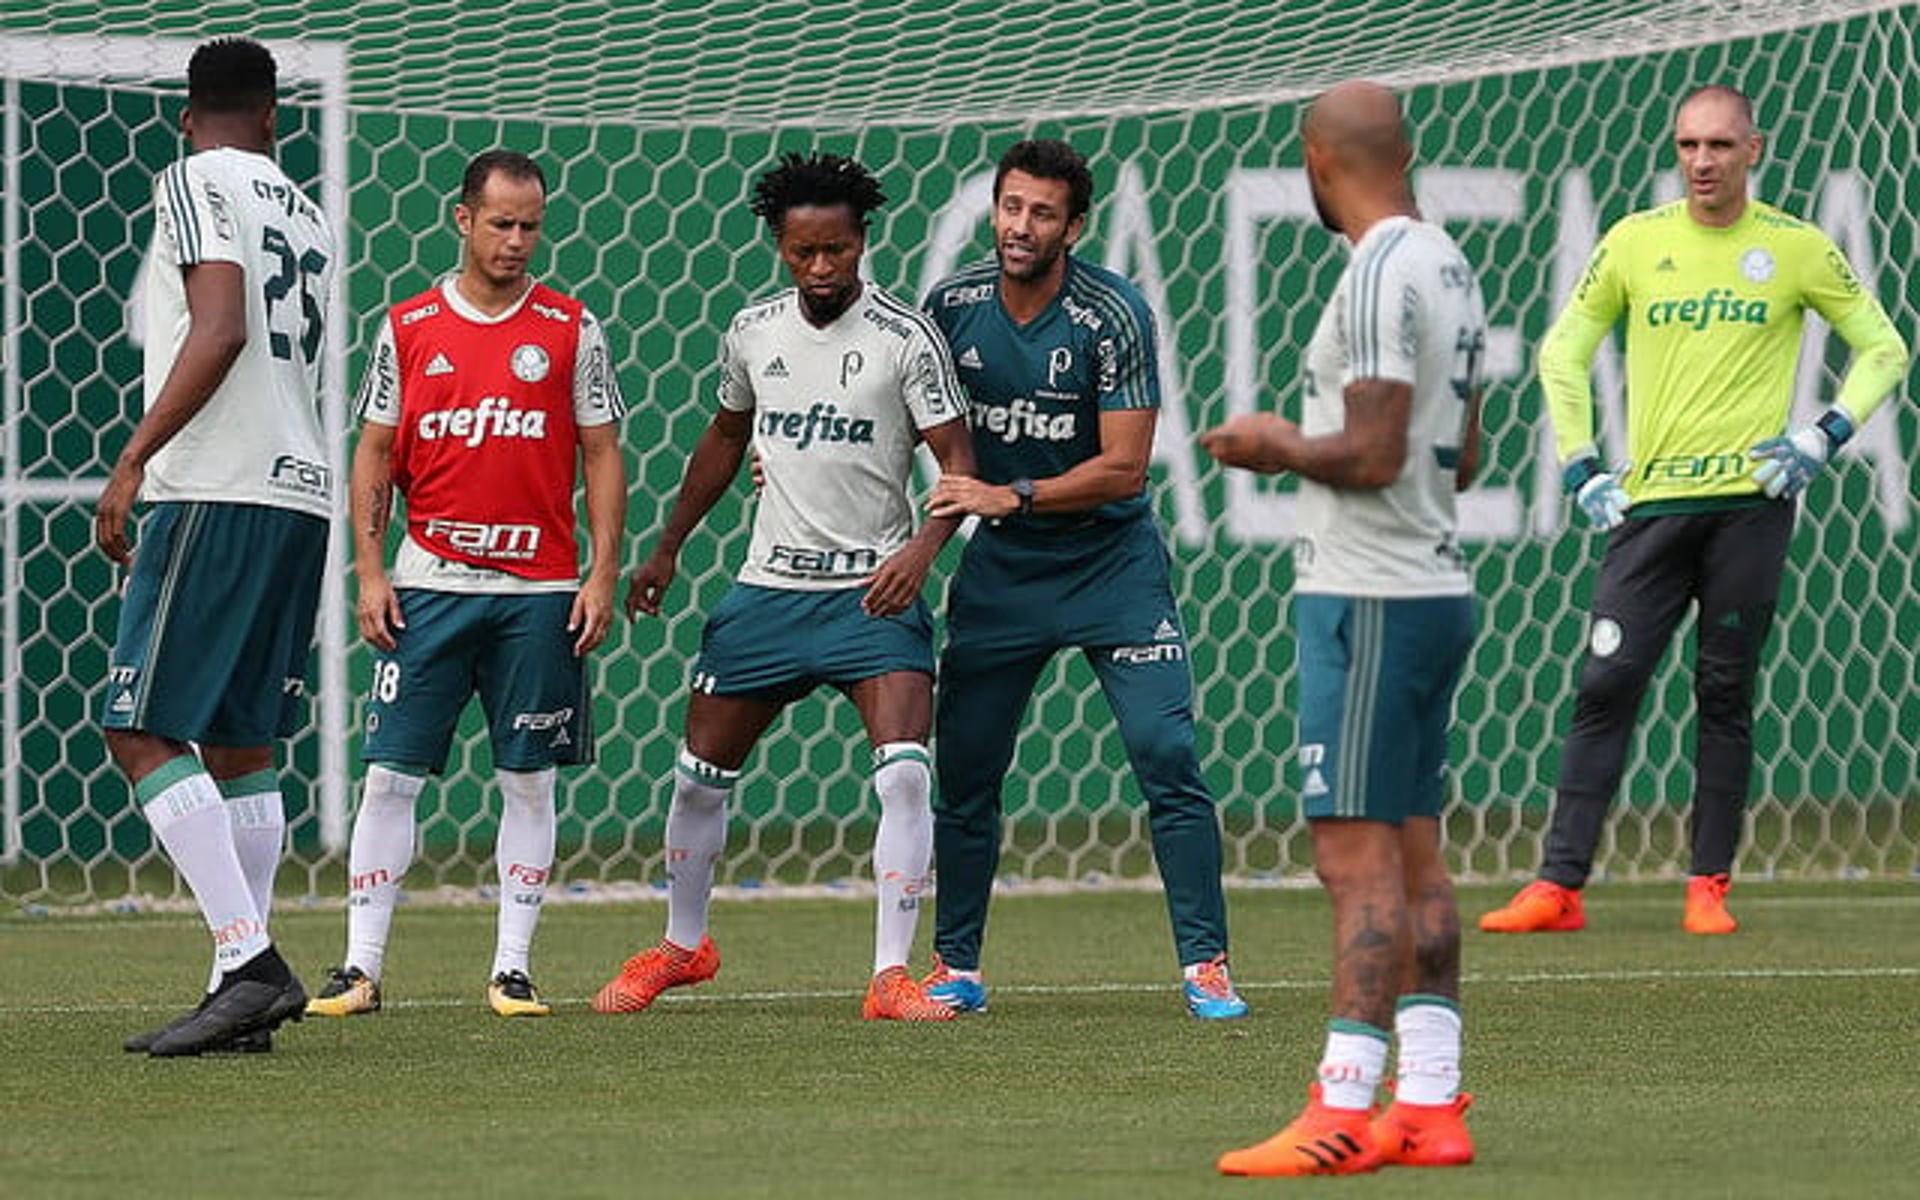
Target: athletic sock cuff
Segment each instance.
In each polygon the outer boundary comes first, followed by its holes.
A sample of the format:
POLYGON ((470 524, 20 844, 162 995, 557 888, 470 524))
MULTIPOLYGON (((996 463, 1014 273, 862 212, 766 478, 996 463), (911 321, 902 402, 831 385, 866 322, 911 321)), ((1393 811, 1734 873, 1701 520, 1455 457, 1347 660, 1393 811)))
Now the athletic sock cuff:
POLYGON ((1458 1015, 1460 1011, 1460 1005, 1458 1000, 1435 994, 1415 993, 1401 996, 1396 1003, 1396 1013, 1405 1011, 1411 1008, 1429 1006, 1444 1008, 1458 1015))
POLYGON ((1329 1032, 1363 1036, 1372 1038, 1389 1045, 1393 1039, 1391 1033, 1369 1023, 1341 1018, 1335 1018, 1328 1021, 1329 1032))
POLYGON ((204 768, 199 759, 191 755, 180 755, 166 762, 146 775, 135 784, 134 795, 136 802, 143 808, 159 795, 183 780, 204 772, 204 768))
POLYGON ((272 793, 279 794, 278 776, 272 769, 263 769, 230 779, 215 780, 221 795, 228 799, 272 793))
POLYGON ((873 769, 876 773, 889 766, 906 762, 915 762, 931 767, 931 759, 927 746, 923 742, 899 741, 882 744, 874 748, 873 769))
POLYGON ((369 770, 376 767, 389 773, 413 779, 424 780, 434 772, 433 768, 417 764, 380 761, 367 763, 369 770))
POLYGON ((676 771, 683 777, 696 784, 729 792, 741 775, 738 769, 726 769, 707 762, 695 755, 683 745, 676 759, 676 771))

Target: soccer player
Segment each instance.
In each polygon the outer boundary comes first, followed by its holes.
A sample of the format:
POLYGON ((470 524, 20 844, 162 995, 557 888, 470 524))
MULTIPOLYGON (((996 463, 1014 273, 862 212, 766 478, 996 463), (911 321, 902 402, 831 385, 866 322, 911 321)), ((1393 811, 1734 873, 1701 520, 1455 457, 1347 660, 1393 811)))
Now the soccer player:
POLYGON ((1749 196, 1747 180, 1763 149, 1748 97, 1726 86, 1708 86, 1691 93, 1678 108, 1673 132, 1687 197, 1620 220, 1597 246, 1572 297, 1540 347, 1539 371, 1569 492, 1594 527, 1610 532, 1591 603, 1588 642, 1539 879, 1480 921, 1481 930, 1513 933, 1576 930, 1585 925, 1582 896, 1644 691, 1684 613, 1698 607, 1694 683, 1697 717, 1691 863, 1682 928, 1697 935, 1731 934, 1738 924, 1725 906, 1751 778, 1751 692, 1772 622, 1799 495, 1905 374, 1907 348, 1875 297, 1862 287, 1843 255, 1820 230, 1749 196), (1854 349, 1855 359, 1832 406, 1810 424, 1787 425, 1804 319, 1809 308, 1824 317, 1854 349), (1628 371, 1628 467, 1607 468, 1596 449, 1588 364, 1597 346, 1624 317, 1628 371))
POLYGON ((543 1016, 551 1012, 529 977, 530 951, 554 857, 556 768, 591 763, 595 746, 586 657, 605 639, 613 610, 627 497, 618 423, 625 411, 601 325, 583 304, 532 279, 528 268, 541 239, 548 188, 540 167, 522 153, 492 149, 469 162, 452 218, 463 242, 460 271, 383 314, 357 402, 362 428, 349 481, 361 634, 375 651, 363 754, 367 767, 350 850, 347 952, 307 1010, 310 1015, 345 1016, 377 1011, 392 909, 415 847, 415 806, 428 775, 442 771, 461 712, 476 692, 487 715, 495 772, 504 803, 495 847, 500 894, 496 944, 487 987, 488 1004, 501 1016, 543 1016), (584 584, 579 577, 574 486, 584 476, 591 558, 584 584), (404 496, 407 525, 390 575, 383 562, 395 491, 404 496))
POLYGON ((1439 840, 1452 699, 1476 632, 1470 574, 1455 540, 1455 492, 1469 485, 1478 462, 1478 367, 1486 336, 1484 304, 1474 269, 1442 228, 1421 219, 1407 182, 1410 148, 1397 98, 1377 85, 1352 81, 1333 88, 1309 106, 1302 129, 1309 183, 1322 222, 1351 242, 1352 254, 1306 350, 1299 425, 1271 413, 1245 414, 1202 436, 1203 447, 1226 466, 1300 476, 1294 619, 1298 648, 1298 760, 1303 811, 1311 823, 1317 872, 1332 902, 1335 929, 1332 1013, 1320 1066, 1304 1111, 1274 1138, 1220 1157, 1223 1174, 1270 1176, 1359 1173, 1387 1163, 1435 1167, 1470 1162, 1475 1150, 1462 1116, 1471 1099, 1460 1092, 1459 919, 1439 840), (1392 1040, 1399 1042, 1394 1103, 1375 1121, 1371 1114, 1392 1040))
POLYGON ((764 472, 748 554, 737 581, 709 616, 692 681, 665 836, 669 884, 666 935, 658 945, 633 956, 592 1001, 600 1013, 640 1012, 664 989, 710 980, 720 965, 707 921, 715 864, 724 851, 728 800, 747 757, 776 715, 824 682, 853 700, 874 750, 873 785, 881 807, 872 860, 878 897, 873 973, 863 1007, 865 1019, 950 1020, 906 970, 933 843, 928 740, 932 706, 932 621, 920 594, 931 564, 959 522, 938 517, 913 530, 912 455, 923 440, 946 472, 972 470, 972 455, 962 421, 964 399, 944 345, 927 317, 859 277, 870 216, 887 198, 859 162, 833 154, 788 155, 755 182, 751 211, 765 221, 794 286, 743 308, 723 337, 718 409, 688 461, 680 492, 652 552, 631 577, 626 610, 659 615, 683 544, 731 484, 750 445, 764 472))
POLYGON ((941 798, 936 814, 937 928, 929 993, 963 1012, 987 1007, 981 948, 1001 842, 1002 786, 1036 677, 1060 650, 1080 648, 1098 678, 1120 728, 1136 780, 1144 794, 1190 1012, 1205 1019, 1235 1018, 1247 1012, 1229 977, 1218 819, 1197 759, 1186 641, 1170 584, 1169 559, 1151 510, 1146 478, 1160 400, 1153 314, 1131 283, 1070 254, 1085 228, 1094 183, 1084 158, 1062 141, 1038 140, 1013 145, 997 164, 992 220, 996 257, 958 272, 935 286, 925 303, 953 352, 967 393, 979 474, 952 473, 937 483, 930 506, 935 517, 982 517, 952 583, 938 703, 936 749, 941 798))
POLYGON ((333 505, 332 470, 317 411, 326 308, 337 258, 329 221, 273 161, 278 70, 269 51, 249 39, 221 39, 198 47, 188 65, 188 103, 181 123, 193 152, 161 173, 155 184, 156 221, 146 285, 145 414, 121 451, 96 509, 96 542, 115 563, 132 564, 110 661, 103 716, 107 746, 159 841, 192 891, 214 938, 214 971, 201 1007, 160 1029, 130 1038, 125 1048, 164 1057, 271 1048, 271 1029, 300 1016, 307 994, 271 942, 266 923, 286 826, 273 746, 304 723, 303 689, 333 505), (150 503, 136 553, 125 528, 135 499, 150 503))

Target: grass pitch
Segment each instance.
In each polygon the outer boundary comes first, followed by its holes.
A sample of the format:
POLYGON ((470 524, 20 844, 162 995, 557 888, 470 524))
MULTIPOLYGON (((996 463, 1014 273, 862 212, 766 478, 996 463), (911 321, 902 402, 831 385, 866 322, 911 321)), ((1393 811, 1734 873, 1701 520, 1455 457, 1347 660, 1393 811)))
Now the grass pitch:
MULTIPOLYGON (((120 1038, 172 1015, 193 997, 207 952, 204 931, 189 917, 0 919, 0 1191, 10 1197, 266 1195, 277 1197, 901 1196, 1225 1196, 1300 1189, 1382 1196, 1847 1196, 1911 1194, 1920 1171, 1920 884, 1739 885, 1731 900, 1746 929, 1723 940, 1681 934, 1679 885, 1592 887, 1587 932, 1523 938, 1467 933, 1467 1076, 1481 1161, 1470 1168, 1323 1181, 1233 1181, 1212 1174, 1214 1155, 1268 1135, 1297 1108, 1320 1048, 1330 936, 1326 902, 1317 892, 1233 892, 1236 974, 1255 1011, 1245 1022, 1206 1026, 1183 1015, 1159 896, 1121 892, 999 899, 988 949, 993 1011, 944 1027, 867 1023, 858 1018, 871 945, 869 902, 769 900, 715 905, 714 928, 725 960, 719 979, 628 1018, 596 1017, 584 1001, 632 949, 659 936, 661 906, 553 906, 544 919, 533 972, 560 1011, 548 1021, 503 1021, 486 1010, 482 993, 493 933, 490 909, 401 909, 386 973, 388 1009, 377 1016, 286 1027, 274 1055, 157 1062, 120 1052, 120 1038)), ((287 909, 274 919, 282 947, 312 987, 341 952, 343 914, 287 909)), ((1508 893, 1464 890, 1469 918, 1508 893)))

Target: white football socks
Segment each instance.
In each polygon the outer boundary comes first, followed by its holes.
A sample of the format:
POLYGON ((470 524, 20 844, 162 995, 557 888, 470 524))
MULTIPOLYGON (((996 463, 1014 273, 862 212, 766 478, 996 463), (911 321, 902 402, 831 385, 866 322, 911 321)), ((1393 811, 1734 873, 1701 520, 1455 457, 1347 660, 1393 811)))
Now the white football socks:
POLYGON ((706 933, 715 866, 725 850, 728 800, 740 771, 717 767, 696 757, 683 744, 676 763, 673 794, 665 829, 668 889, 668 917, 665 940, 685 949, 696 950, 706 933))
MULTIPOLYGON (((218 782, 232 830, 236 853, 261 921, 270 925, 275 876, 283 855, 286 825, 283 800, 275 772, 264 770, 218 782)), ((220 968, 216 960, 207 990, 214 991, 220 980, 220 968)))
POLYGON ((277 777, 272 770, 263 770, 218 783, 232 827, 236 852, 259 914, 264 922, 269 919, 273 901, 275 875, 283 855, 286 824, 283 800, 277 777))
POLYGON ((272 944, 236 852, 232 827, 218 788, 196 757, 182 754, 157 768, 135 784, 135 797, 158 840, 193 893, 214 940, 216 973, 232 971, 267 949, 272 944))
POLYGON ((933 847, 933 820, 930 807, 931 779, 927 747, 917 742, 891 742, 876 747, 873 783, 882 808, 871 858, 877 895, 874 972, 908 964, 916 929, 919 905, 930 883, 929 868, 933 847))
POLYGON ((357 967, 372 979, 380 979, 391 920, 403 877, 414 856, 416 831, 415 803, 426 783, 424 775, 375 763, 367 766, 359 810, 355 818, 349 858, 348 943, 344 966, 357 967))
POLYGON ((1329 1022, 1325 1049, 1318 1073, 1322 1089, 1322 1103, 1330 1108, 1353 1110, 1370 1109, 1384 1074, 1390 1039, 1385 1031, 1364 1022, 1336 1019, 1329 1022))
POLYGON ((1462 1021, 1457 1002, 1439 995, 1410 994, 1399 999, 1395 1019, 1395 1032, 1398 1045, 1396 1099, 1401 1102, 1426 1106, 1451 1104, 1458 1092, 1461 1072, 1462 1021))
POLYGON ((490 976, 512 971, 529 972, 531 942, 538 922, 553 863, 556 832, 555 794, 557 770, 551 767, 536 771, 495 770, 504 800, 496 845, 496 862, 500 892, 495 956, 490 976))

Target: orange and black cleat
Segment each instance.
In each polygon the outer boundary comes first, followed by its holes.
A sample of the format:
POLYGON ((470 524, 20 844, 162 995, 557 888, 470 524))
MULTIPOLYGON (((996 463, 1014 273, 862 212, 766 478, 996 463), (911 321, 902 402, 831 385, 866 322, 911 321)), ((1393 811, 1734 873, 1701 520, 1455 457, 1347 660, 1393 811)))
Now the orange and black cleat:
POLYGON ((1225 1153, 1217 1160, 1217 1170, 1226 1175, 1269 1177, 1358 1174, 1376 1171, 1384 1163, 1370 1126, 1370 1110, 1330 1108, 1322 1103, 1320 1084, 1311 1084, 1308 1104, 1287 1128, 1258 1145, 1225 1153))

